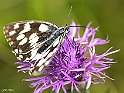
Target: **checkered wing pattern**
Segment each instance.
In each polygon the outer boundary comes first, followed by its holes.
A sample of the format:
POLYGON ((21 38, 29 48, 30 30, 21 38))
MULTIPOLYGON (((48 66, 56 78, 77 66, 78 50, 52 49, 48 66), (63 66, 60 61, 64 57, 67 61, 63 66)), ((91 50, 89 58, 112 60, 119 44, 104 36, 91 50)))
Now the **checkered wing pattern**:
POLYGON ((23 61, 29 62, 34 61, 34 63, 31 67, 31 69, 30 73, 35 75, 42 71, 44 67, 49 65, 51 59, 56 52, 57 48, 60 44, 61 41, 62 43, 64 30, 63 28, 59 28, 55 25, 52 24, 48 22, 38 21, 20 21, 18 22, 9 24, 4 27, 4 33, 7 40, 18 60, 23 61))

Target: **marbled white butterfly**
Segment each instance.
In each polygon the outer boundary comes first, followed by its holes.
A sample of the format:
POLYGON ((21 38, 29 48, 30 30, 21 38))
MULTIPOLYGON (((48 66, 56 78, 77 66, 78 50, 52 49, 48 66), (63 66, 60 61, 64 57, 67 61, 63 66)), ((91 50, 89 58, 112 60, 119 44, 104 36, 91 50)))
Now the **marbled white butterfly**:
POLYGON ((34 61, 34 63, 35 64, 31 65, 31 68, 29 72, 32 75, 39 75, 43 70, 46 66, 48 66, 52 58, 56 52, 56 51, 60 44, 61 42, 62 44, 63 40, 68 32, 69 32, 69 28, 68 26, 62 27, 58 27, 55 25, 48 22, 38 21, 32 20, 34 21, 21 21, 9 24, 4 27, 4 30, 5 36, 11 47, 18 60, 28 62, 34 61))

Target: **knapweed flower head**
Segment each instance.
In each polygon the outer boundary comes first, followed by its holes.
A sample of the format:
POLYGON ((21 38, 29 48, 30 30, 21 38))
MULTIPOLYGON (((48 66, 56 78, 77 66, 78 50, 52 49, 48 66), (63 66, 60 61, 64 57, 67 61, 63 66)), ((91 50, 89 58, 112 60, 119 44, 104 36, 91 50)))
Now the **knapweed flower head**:
MULTIPOLYGON (((98 28, 92 28, 90 27, 91 23, 89 23, 86 27, 85 31, 82 37, 80 34, 81 32, 79 26, 78 28, 74 27, 70 27, 70 31, 67 37, 66 39, 65 37, 64 43, 60 46, 52 60, 47 68, 43 71, 43 75, 42 76, 26 79, 23 80, 28 81, 34 82, 30 84, 32 88, 33 87, 36 87, 34 93, 40 93, 44 90, 50 87, 52 87, 52 91, 54 91, 57 93, 59 93, 61 87, 64 92, 65 93, 67 93, 67 89, 66 86, 70 87, 70 91, 73 92, 75 88, 76 92, 80 92, 80 90, 78 87, 78 85, 86 85, 86 89, 88 89, 91 85, 92 84, 102 84, 105 82, 105 78, 107 78, 111 79, 110 77, 105 74, 104 70, 108 69, 111 65, 113 62, 114 64, 113 59, 109 58, 106 57, 109 55, 117 52, 120 50, 110 51, 112 48, 112 47, 108 49, 105 53, 98 55, 97 55, 95 50, 96 46, 101 45, 108 43, 108 37, 104 40, 100 38, 95 38, 96 33, 98 30, 98 28), (79 37, 76 37, 76 33, 77 35, 79 37)), ((19 71, 29 71, 30 69, 31 63, 25 62, 18 62, 16 63, 20 65, 16 68, 20 68, 19 71)), ((74 22, 70 25, 76 26, 74 22)))

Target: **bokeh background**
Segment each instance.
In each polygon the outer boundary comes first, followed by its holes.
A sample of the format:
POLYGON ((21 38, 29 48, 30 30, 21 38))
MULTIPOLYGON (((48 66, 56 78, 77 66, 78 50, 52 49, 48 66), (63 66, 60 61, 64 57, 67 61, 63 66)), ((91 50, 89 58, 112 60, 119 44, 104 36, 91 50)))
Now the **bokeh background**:
POLYGON ((65 26, 65 24, 69 24, 73 21, 75 21, 77 25, 78 24, 85 26, 88 22, 92 21, 93 22, 92 26, 95 27, 99 26, 99 30, 101 30, 97 33, 97 37, 106 38, 107 34, 109 37, 110 41, 111 42, 103 47, 99 47, 97 51, 98 54, 105 52, 109 47, 114 46, 113 50, 120 49, 122 50, 118 53, 111 55, 110 57, 116 59, 113 61, 117 61, 117 64, 112 65, 111 69, 106 70, 106 72, 109 76, 114 78, 116 80, 112 81, 106 78, 106 83, 103 85, 92 85, 92 93, 124 93, 124 61, 123 63, 124 55, 124 0, 0 0, 0 93, 2 93, 3 88, 4 89, 12 89, 12 91, 10 92, 4 92, 7 93, 32 93, 34 89, 30 88, 29 87, 27 82, 22 81, 23 78, 28 78, 28 76, 23 73, 17 73, 17 71, 15 63, 17 60, 13 53, 12 54, 11 49, 6 41, 4 37, 3 30, 3 26, 9 23, 14 22, 21 20, 38 20, 49 21, 49 22, 57 24, 59 26, 65 26), (69 18, 67 17, 71 6, 73 7, 69 18))

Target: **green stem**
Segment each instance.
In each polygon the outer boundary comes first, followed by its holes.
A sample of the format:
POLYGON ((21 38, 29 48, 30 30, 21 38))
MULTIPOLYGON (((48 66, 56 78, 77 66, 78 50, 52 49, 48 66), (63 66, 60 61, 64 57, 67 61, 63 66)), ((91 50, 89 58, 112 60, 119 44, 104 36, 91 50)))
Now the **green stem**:
POLYGON ((86 92, 84 93, 92 93, 90 89, 86 90, 86 92))

